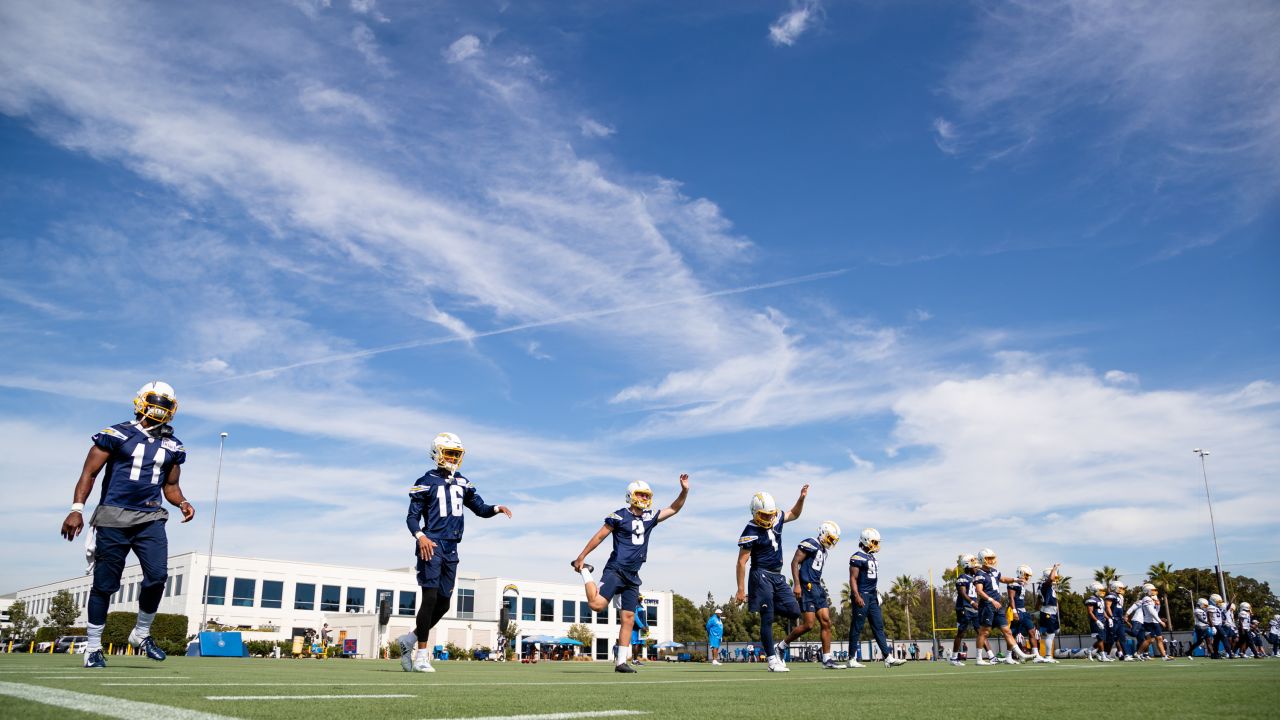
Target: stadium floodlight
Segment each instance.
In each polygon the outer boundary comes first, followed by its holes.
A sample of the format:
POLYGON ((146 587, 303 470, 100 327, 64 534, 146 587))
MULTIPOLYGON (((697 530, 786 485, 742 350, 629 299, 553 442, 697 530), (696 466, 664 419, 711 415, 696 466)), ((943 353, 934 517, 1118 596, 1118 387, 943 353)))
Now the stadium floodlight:
POLYGON ((1210 451, 1196 447, 1192 452, 1198 455, 1201 462, 1203 479, 1210 520, 1215 552, 1215 556, 1217 563, 1216 567, 1221 594, 1225 601, 1228 597, 1223 572, 1218 541, 1216 535, 1216 530, 1210 493, 1205 458, 1210 455, 1210 451))
POLYGON ((212 512, 207 566, 205 575, 204 590, 202 600, 202 617, 198 632, 204 632, 206 628, 209 587, 212 575, 213 564, 212 560, 215 535, 218 504, 218 499, 223 460, 223 453, 228 432, 220 432, 220 441, 213 507, 212 512))

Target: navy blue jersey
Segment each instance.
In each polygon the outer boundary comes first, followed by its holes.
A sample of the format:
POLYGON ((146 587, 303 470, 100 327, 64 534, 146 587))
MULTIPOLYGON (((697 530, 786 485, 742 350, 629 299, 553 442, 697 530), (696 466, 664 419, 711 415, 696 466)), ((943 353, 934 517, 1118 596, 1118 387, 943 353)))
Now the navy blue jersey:
POLYGON ((823 570, 827 556, 827 551, 816 539, 808 538, 799 544, 798 549, 803 555, 799 568, 799 578, 802 585, 806 587, 810 585, 821 586, 823 581, 822 576, 823 570))
POLYGON ((974 587, 975 577, 966 571, 961 573, 957 578, 955 582, 956 592, 956 608, 961 609, 968 610, 974 607, 969 600, 976 598, 976 592, 974 587))
POLYGON ((1091 607, 1094 615, 1100 623, 1104 619, 1105 615, 1104 610, 1103 599, 1095 594, 1085 599, 1084 604, 1086 607, 1086 613, 1091 607))
POLYGON ((181 442, 175 437, 161 437, 144 432, 140 422, 121 422, 92 435, 94 445, 108 453, 99 504, 143 512, 159 510, 162 506, 162 485, 167 481, 172 468, 185 462, 186 454, 181 442))
POLYGON ((1046 580, 1040 584, 1039 589, 1040 604, 1042 609, 1050 607, 1056 608, 1058 604, 1056 593, 1056 589, 1052 581, 1046 580))
POLYGON ((489 518, 497 513, 496 507, 485 503, 469 480, 460 474, 448 476, 437 469, 432 469, 422 476, 409 491, 410 501, 406 522, 410 533, 416 535, 420 530, 432 540, 460 541, 463 535, 464 525, 463 507, 480 517, 489 518))
POLYGON ((1025 611, 1026 607, 1026 602, 1025 598, 1026 592, 1026 588, 1024 584, 1020 582, 1009 585, 1009 589, 1013 596, 1015 610, 1021 611, 1025 611))
POLYGON ((858 550, 850 557, 850 566, 859 569, 858 585, 857 589, 860 595, 875 594, 878 576, 878 564, 873 555, 862 550, 858 550))
MULTIPOLYGON (((990 600, 999 600, 999 584, 1000 572, 996 569, 983 569, 978 570, 975 574, 975 580, 981 587, 990 600)), ((980 604, 989 604, 989 601, 984 601, 980 600, 980 604)))
POLYGON ((1109 592, 1103 599, 1111 602, 1111 617, 1118 620, 1123 618, 1124 599, 1115 592, 1109 592))
POLYGON ((647 549, 650 535, 657 523, 658 511, 646 510, 640 515, 635 515, 628 506, 616 511, 605 518, 604 524, 611 528, 613 540, 613 548, 606 565, 636 573, 647 559, 647 549))
POLYGON ((739 548, 751 548, 751 569, 760 569, 776 572, 781 572, 783 565, 783 553, 781 541, 782 528, 786 518, 780 511, 777 520, 772 528, 763 528, 753 523, 747 524, 740 537, 738 544, 739 548))

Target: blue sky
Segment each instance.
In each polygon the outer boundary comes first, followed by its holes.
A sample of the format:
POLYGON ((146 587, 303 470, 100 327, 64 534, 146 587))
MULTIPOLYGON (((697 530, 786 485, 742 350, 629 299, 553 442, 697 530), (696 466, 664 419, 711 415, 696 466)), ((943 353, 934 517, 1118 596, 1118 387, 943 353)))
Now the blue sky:
POLYGON ((91 432, 128 417, 132 392, 159 377, 179 391, 177 431, 191 453, 182 484, 201 517, 169 531, 175 553, 206 546, 219 431, 229 431, 218 536, 221 552, 384 567, 406 566, 413 550, 402 525, 406 489, 425 467, 429 438, 450 429, 469 447, 464 467, 489 501, 511 505, 515 519, 470 522, 463 554, 465 569, 571 582, 566 566, 633 478, 646 478, 668 502, 681 471, 694 477, 687 510, 655 534, 645 583, 697 596, 733 592, 734 543, 756 489, 789 504, 808 481, 811 502, 791 541, 830 518, 844 527, 848 551, 862 526, 881 529, 887 572, 923 574, 988 545, 1010 565, 1062 562, 1078 577, 1105 563, 1136 574, 1155 561, 1204 566, 1213 560, 1195 447, 1207 447, 1225 563, 1274 582, 1280 575, 1274 527, 1280 422, 1280 247, 1280 11, 1271 3, 915 3, 754 1, 729 3, 407 3, 325 0, 178 7, 65 1, 5 3, 0 9, 0 323, 7 347, 0 357, 0 482, 11 512, 0 526, 2 592, 79 572, 81 554, 56 538, 91 432))

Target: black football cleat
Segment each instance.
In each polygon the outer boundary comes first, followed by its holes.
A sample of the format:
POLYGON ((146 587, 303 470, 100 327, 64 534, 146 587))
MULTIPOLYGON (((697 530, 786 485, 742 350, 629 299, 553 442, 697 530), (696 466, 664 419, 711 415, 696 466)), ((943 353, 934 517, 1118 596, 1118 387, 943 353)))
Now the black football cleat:
POLYGON ((637 671, 628 664, 620 664, 615 666, 615 672, 620 673, 637 673, 637 671))

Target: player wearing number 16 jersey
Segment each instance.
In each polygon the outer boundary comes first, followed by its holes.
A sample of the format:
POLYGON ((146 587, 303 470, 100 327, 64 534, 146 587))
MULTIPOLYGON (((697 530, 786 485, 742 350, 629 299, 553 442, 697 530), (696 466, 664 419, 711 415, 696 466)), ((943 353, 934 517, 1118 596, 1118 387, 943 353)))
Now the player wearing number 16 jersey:
POLYGON ((652 510, 653 492, 645 481, 634 481, 628 485, 626 496, 628 505, 606 516, 602 527, 592 536, 580 554, 570 565, 582 576, 589 608, 598 613, 604 611, 611 600, 616 598, 620 621, 618 645, 614 649, 615 672, 636 673, 627 663, 631 653, 631 636, 640 595, 641 582, 638 571, 646 560, 649 537, 655 526, 678 513, 686 500, 689 487, 689 476, 683 473, 679 479, 682 490, 669 507, 656 511, 652 510), (611 535, 613 539, 612 551, 602 573, 602 579, 598 587, 592 576, 593 567, 585 562, 588 555, 611 535))
POLYGON ((449 608, 456 578, 458 559, 457 547, 463 536, 464 522, 463 507, 480 517, 489 518, 501 513, 511 518, 512 512, 507 507, 487 505, 469 480, 458 472, 465 450, 458 436, 451 433, 441 433, 434 438, 430 455, 437 466, 421 477, 409 491, 410 502, 406 520, 408 530, 417 540, 417 578, 422 594, 414 632, 399 637, 403 670, 433 673, 428 642, 430 632, 449 608))

